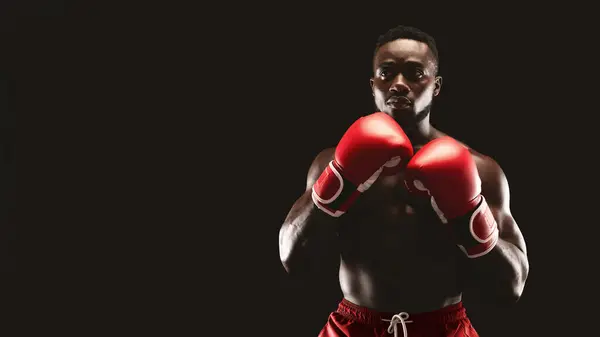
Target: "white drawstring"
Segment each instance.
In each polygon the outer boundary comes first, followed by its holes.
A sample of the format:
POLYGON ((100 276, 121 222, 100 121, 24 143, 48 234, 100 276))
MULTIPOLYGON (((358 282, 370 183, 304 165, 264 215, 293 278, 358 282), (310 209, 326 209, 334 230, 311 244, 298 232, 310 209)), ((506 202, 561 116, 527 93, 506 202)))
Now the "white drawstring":
POLYGON ((390 334, 394 333, 394 337, 398 337, 397 325, 399 321, 400 322, 402 326, 403 332, 403 337, 407 337, 407 330, 406 323, 411 323, 413 322, 408 320, 409 316, 409 314, 405 312, 401 312, 401 313, 394 315, 391 320, 385 319, 381 319, 384 321, 389 321, 390 323, 389 328, 388 326, 387 332, 390 334))

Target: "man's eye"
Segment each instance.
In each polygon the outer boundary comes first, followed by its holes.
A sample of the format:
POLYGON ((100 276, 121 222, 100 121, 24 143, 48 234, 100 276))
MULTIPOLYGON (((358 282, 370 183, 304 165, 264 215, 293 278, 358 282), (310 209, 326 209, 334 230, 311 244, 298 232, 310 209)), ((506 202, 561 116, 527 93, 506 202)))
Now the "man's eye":
POLYGON ((383 78, 388 78, 386 77, 390 76, 391 72, 388 70, 386 69, 382 69, 384 70, 380 70, 380 76, 383 78))

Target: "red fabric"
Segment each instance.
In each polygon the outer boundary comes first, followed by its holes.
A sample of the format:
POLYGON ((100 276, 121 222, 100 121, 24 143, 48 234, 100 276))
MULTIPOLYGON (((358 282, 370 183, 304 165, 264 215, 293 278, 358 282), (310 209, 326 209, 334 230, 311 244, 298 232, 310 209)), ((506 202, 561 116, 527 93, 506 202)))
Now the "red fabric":
MULTIPOLYGON (((394 315, 400 313, 383 313, 359 306, 344 299, 339 305, 337 310, 330 315, 326 324, 320 332, 319 337, 388 337, 395 335, 388 333, 389 322, 383 319, 391 320, 394 315)), ((436 311, 421 313, 409 313, 407 320, 412 322, 406 323, 407 331, 407 336, 403 336, 402 323, 397 324, 398 337, 441 337, 445 336, 460 337, 475 337, 479 336, 472 325, 461 302, 436 311)))

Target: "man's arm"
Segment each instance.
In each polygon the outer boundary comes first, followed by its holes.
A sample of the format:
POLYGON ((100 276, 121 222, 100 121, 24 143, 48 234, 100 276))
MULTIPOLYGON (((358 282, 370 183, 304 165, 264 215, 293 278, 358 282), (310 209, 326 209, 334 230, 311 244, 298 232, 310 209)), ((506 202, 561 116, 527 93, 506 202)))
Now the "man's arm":
POLYGON ((529 266, 527 255, 527 250, 524 238, 510 210, 510 193, 508 181, 503 171, 496 161, 488 157, 482 160, 478 160, 478 168, 482 184, 482 194, 485 198, 498 226, 499 238, 495 247, 487 254, 478 258, 468 260, 469 267, 474 272, 472 276, 477 287, 485 291, 496 295, 498 299, 512 303, 516 302, 521 295, 528 276, 529 266))
POLYGON ((330 216, 315 206, 312 197, 312 187, 328 164, 333 159, 335 148, 329 148, 319 153, 310 166, 307 178, 305 192, 296 200, 288 214, 279 232, 279 249, 281 261, 287 272, 291 275, 303 276, 316 268, 326 268, 330 266, 327 262, 339 261, 339 250, 337 244, 337 230, 340 218, 330 216))
POLYGON ((524 240, 510 211, 508 183, 501 168, 493 159, 475 153, 454 139, 446 136, 431 141, 418 151, 407 165, 405 177, 407 188, 413 193, 430 196, 432 205, 442 222, 446 224, 454 241, 463 253, 462 260, 467 270, 465 281, 482 290, 482 295, 494 296, 496 304, 507 304, 516 302, 522 293, 529 269, 524 240))
POLYGON ((281 261, 289 274, 303 274, 313 268, 322 271, 335 270, 327 268, 334 262, 339 265, 340 258, 337 237, 337 230, 340 225, 340 220, 349 208, 356 202, 360 195, 370 188, 380 175, 390 175, 404 167, 413 154, 411 142, 399 125, 393 118, 382 112, 377 112, 358 119, 349 127, 335 147, 322 151, 315 159, 309 171, 305 192, 294 204, 280 230, 279 248, 281 261))

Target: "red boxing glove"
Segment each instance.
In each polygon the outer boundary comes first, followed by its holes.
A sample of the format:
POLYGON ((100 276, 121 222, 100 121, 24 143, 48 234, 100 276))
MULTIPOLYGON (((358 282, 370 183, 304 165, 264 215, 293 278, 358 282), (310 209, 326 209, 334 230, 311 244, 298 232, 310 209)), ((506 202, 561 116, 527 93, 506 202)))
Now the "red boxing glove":
POLYGON ((443 223, 449 223, 458 247, 470 258, 480 257, 490 252, 497 242, 498 238, 498 231, 497 224, 481 192, 481 183, 475 162, 467 148, 450 137, 441 137, 430 142, 417 152, 407 165, 405 180, 406 187, 412 192, 426 195, 431 197, 431 204, 443 223))
POLYGON ((381 112, 377 112, 356 120, 345 133, 337 145, 334 158, 323 172, 312 188, 312 198, 317 207, 332 216, 338 217, 345 213, 356 200, 358 196, 369 188, 381 174, 386 175, 394 174, 404 167, 413 154, 412 144, 397 122, 391 117, 381 112))

